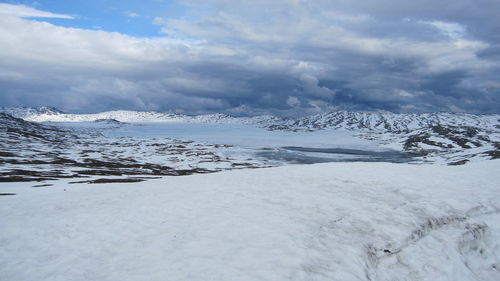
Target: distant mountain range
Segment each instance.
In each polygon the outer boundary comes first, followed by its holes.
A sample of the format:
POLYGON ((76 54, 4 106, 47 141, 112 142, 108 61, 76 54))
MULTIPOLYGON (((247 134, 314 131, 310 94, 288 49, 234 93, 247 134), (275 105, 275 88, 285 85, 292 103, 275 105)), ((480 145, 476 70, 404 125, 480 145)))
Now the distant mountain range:
POLYGON ((361 130, 366 131, 398 133, 406 133, 420 129, 435 126, 454 126, 461 127, 466 126, 480 128, 484 130, 500 130, 500 114, 486 115, 477 115, 461 113, 436 113, 402 114, 383 112, 335 111, 298 118, 284 118, 268 115, 252 117, 233 117, 223 114, 213 114, 193 116, 156 112, 130 111, 113 111, 91 114, 67 114, 53 107, 13 107, 9 108, 0 108, 0 112, 5 112, 15 117, 36 122, 88 122, 105 119, 112 119, 122 122, 188 122, 211 123, 233 123, 254 124, 272 130, 303 131, 311 131, 327 129, 361 130))
POLYGON ((460 113, 432 113, 410 114, 399 114, 387 112, 366 112, 344 111, 336 111, 309 116, 301 118, 283 120, 282 124, 276 124, 269 127, 272 129, 297 130, 345 129, 348 130, 366 130, 371 131, 396 133, 409 132, 423 128, 434 126, 471 126, 489 130, 496 130, 500 129, 500 115, 476 115, 460 113))

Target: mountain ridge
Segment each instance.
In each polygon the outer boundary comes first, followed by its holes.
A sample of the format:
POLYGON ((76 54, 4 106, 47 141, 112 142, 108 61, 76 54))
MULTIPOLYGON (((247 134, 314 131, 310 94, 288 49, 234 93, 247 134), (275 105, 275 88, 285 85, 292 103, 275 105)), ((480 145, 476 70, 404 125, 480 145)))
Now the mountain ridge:
POLYGON ((256 125, 271 130, 300 131, 312 131, 328 129, 353 130, 398 133, 406 133, 423 128, 435 126, 463 126, 476 127, 486 130, 496 131, 500 129, 500 114, 487 114, 479 115, 475 114, 442 112, 428 113, 402 113, 355 111, 334 111, 297 118, 286 118, 269 115, 265 115, 250 117, 234 117, 220 113, 192 116, 151 111, 119 110, 88 114, 69 114, 52 107, 23 107, 19 108, 0 108, 0 112, 5 112, 15 117, 34 122, 91 122, 102 119, 112 119, 122 122, 134 123, 147 122, 184 122, 207 123, 236 123, 256 125))

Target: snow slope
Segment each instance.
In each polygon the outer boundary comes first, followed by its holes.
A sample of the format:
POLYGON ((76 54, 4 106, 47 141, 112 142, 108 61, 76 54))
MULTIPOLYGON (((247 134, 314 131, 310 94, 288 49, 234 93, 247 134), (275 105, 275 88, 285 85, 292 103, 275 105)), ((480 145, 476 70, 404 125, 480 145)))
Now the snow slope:
POLYGON ((498 187, 500 160, 492 160, 461 166, 421 165, 379 163, 333 163, 250 170, 236 170, 212 174, 172 177, 132 184, 82 185, 68 185, 61 181, 51 188, 30 188, 24 183, 0 183, 0 193, 17 193, 12 196, 0 196, 0 280, 135 280, 404 280, 500 280, 500 191, 498 187))

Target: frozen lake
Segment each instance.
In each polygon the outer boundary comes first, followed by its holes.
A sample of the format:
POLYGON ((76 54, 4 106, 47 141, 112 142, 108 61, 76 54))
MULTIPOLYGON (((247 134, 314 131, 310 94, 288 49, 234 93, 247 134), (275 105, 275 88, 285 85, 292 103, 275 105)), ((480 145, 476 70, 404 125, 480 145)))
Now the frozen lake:
POLYGON ((211 143, 235 145, 247 148, 253 148, 257 149, 266 148, 273 148, 291 146, 318 147, 323 148, 338 147, 358 149, 366 148, 377 149, 379 145, 375 142, 361 139, 353 136, 351 132, 347 131, 339 131, 327 130, 312 132, 300 132, 270 131, 250 125, 238 124, 214 124, 192 123, 141 123, 117 128, 109 133, 113 136, 129 136, 148 138, 168 137, 173 138, 186 139, 203 142, 211 143))
POLYGON ((408 154, 394 150, 389 150, 381 145, 379 141, 364 139, 347 130, 321 130, 310 132, 270 131, 253 125, 239 124, 217 124, 201 123, 167 122, 129 123, 124 125, 113 127, 93 122, 67 122, 63 123, 50 123, 51 125, 83 128, 87 127, 104 129, 103 133, 110 137, 127 137, 145 139, 154 139, 169 138, 193 141, 210 144, 230 145, 236 147, 231 153, 244 154, 254 158, 267 159, 282 163, 305 164, 332 162, 350 162, 354 161, 367 162, 383 162, 404 163, 412 160, 408 154))
POLYGON ((407 162, 411 160, 406 154, 381 148, 377 141, 363 139, 356 136, 351 131, 341 130, 324 130, 312 132, 302 132, 270 131, 250 125, 236 124, 174 123, 141 123, 120 127, 108 132, 112 137, 171 138, 190 140, 214 144, 232 145, 246 149, 255 151, 255 156, 262 157, 282 162, 304 164, 330 162, 358 161, 377 162, 407 162))

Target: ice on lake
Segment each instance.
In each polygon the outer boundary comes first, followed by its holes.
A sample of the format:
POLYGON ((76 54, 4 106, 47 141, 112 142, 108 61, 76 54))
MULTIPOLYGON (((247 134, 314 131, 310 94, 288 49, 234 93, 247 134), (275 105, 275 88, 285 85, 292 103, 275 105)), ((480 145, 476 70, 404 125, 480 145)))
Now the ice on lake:
POLYGON ((304 164, 313 163, 355 161, 384 162, 407 162, 411 159, 405 154, 381 148, 380 143, 376 141, 364 139, 347 130, 324 130, 309 132, 271 131, 251 125, 237 124, 175 123, 143 123, 120 127, 108 133, 115 137, 128 137, 159 138, 166 137, 190 140, 214 144, 234 145, 246 149, 255 150, 255 156, 267 158, 278 161, 304 164))

